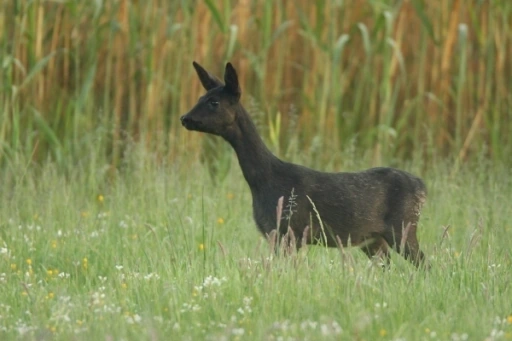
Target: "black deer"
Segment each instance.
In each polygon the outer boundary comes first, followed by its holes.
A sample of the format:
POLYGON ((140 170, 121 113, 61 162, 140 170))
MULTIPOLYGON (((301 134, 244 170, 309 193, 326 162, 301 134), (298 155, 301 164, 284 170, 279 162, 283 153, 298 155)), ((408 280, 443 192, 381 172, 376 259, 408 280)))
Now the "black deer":
POLYGON ((425 256, 419 248, 416 231, 421 208, 426 198, 426 189, 422 180, 406 172, 391 168, 374 168, 355 173, 326 173, 283 161, 273 155, 263 142, 248 114, 240 102, 241 92, 236 71, 229 62, 225 67, 224 84, 194 61, 193 65, 203 86, 208 91, 187 114, 181 117, 181 123, 187 129, 221 136, 235 149, 242 171, 252 193, 254 218, 260 231, 267 236, 277 229, 281 237, 291 228, 298 249, 303 243, 312 244, 323 243, 331 247, 350 244, 359 245, 369 257, 379 256, 389 262, 389 245, 417 266, 423 265, 425 256), (276 210, 279 201, 285 209, 278 224, 276 210))

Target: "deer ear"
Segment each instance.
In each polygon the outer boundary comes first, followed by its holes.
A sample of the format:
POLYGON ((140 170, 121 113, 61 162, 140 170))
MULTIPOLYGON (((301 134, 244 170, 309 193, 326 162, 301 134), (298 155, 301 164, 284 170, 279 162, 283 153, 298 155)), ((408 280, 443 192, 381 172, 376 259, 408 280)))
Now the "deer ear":
POLYGON ((241 90, 239 84, 237 75, 236 71, 230 62, 226 64, 224 79, 225 83, 225 89, 236 98, 237 102, 238 101, 241 95, 241 90))
POLYGON ((211 76, 203 67, 194 61, 193 64, 194 67, 203 86, 207 91, 212 89, 223 85, 221 81, 217 78, 215 76, 211 76))

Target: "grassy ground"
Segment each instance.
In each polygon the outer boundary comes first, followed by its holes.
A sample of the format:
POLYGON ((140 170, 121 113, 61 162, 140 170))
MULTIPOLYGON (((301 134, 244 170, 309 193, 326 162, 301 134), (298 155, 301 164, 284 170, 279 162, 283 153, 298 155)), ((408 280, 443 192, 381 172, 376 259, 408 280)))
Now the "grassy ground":
MULTIPOLYGON (((503 340, 512 338, 512 293, 510 271, 512 260, 509 242, 512 231, 509 200, 512 196, 512 186, 509 170, 485 163, 453 173, 453 167, 439 165, 425 173, 413 167, 402 166, 423 176, 430 190, 429 199, 420 222, 419 239, 433 266, 430 272, 419 271, 395 254, 391 269, 383 272, 354 247, 342 255, 341 250, 310 247, 289 258, 272 258, 268 246, 258 233, 252 220, 249 191, 238 168, 234 166, 225 180, 213 185, 202 164, 160 165, 142 148, 135 148, 113 182, 107 167, 103 168, 98 160, 77 165, 65 177, 49 163, 37 168, 20 161, 2 173, 0 203, 0 339, 57 339, 68 340, 115 339, 191 340, 208 339, 303 340, 503 340)), ((351 162, 350 169, 365 168, 365 161, 351 162)))

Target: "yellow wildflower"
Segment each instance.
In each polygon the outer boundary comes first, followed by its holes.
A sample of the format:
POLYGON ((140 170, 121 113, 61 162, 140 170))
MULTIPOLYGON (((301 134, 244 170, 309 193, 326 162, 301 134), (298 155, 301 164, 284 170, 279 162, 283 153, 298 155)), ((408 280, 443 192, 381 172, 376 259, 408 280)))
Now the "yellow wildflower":
POLYGON ((32 263, 32 261, 29 257, 26 261, 26 263, 30 266, 32 263))
POLYGON ((97 201, 100 203, 103 203, 104 201, 104 196, 101 194, 100 193, 97 197, 97 201))
POLYGON ((383 337, 387 335, 387 331, 385 329, 381 329, 379 332, 379 334, 382 338, 383 337))
POLYGON ((17 265, 13 263, 10 265, 11 269, 11 270, 15 271, 17 269, 17 265))
POLYGON ((222 217, 220 217, 217 219, 217 223, 220 224, 224 224, 225 221, 224 220, 222 217))
POLYGON ((507 322, 510 324, 512 324, 512 315, 509 315, 507 318, 507 322))
POLYGON ((230 200, 234 198, 234 194, 230 192, 228 194, 227 192, 226 198, 230 200))
POLYGON ((200 243, 199 246, 199 250, 203 251, 205 248, 204 244, 202 243, 200 243))
POLYGON ((121 288, 123 289, 127 289, 127 284, 123 282, 122 284, 121 282, 121 288))

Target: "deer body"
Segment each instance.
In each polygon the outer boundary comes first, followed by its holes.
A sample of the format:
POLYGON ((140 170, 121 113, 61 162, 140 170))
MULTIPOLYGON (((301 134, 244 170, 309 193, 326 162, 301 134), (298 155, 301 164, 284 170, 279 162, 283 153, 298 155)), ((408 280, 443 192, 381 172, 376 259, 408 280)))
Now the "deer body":
POLYGON ((290 227, 294 233, 297 247, 304 241, 309 244, 321 242, 334 247, 340 242, 344 244, 361 245, 364 252, 370 257, 378 255, 389 259, 389 246, 393 247, 416 265, 420 265, 424 259, 416 237, 416 229, 422 205, 426 197, 426 190, 422 180, 404 171, 391 168, 375 168, 355 173, 325 173, 283 161, 273 155, 263 142, 248 114, 239 102, 241 94, 236 73, 230 63, 226 65, 225 85, 194 62, 194 66, 203 85, 208 91, 191 111, 180 119, 186 128, 222 136, 235 150, 244 176, 250 188, 253 202, 253 215, 260 232, 267 236, 275 229, 283 236, 290 227), (279 223, 276 208, 279 198, 283 198, 283 209, 279 223))

